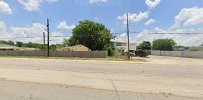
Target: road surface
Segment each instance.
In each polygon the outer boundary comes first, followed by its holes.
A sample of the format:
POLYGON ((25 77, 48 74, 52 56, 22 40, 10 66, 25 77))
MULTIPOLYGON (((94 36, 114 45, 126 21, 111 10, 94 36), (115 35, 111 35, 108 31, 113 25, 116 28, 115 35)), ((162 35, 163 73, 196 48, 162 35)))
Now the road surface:
POLYGON ((122 62, 94 61, 77 61, 54 59, 34 59, 0 58, 0 95, 1 99, 6 100, 75 100, 203 100, 203 60, 199 59, 182 58, 170 57, 154 57, 145 59, 149 62, 140 63, 124 61, 126 62, 122 62))

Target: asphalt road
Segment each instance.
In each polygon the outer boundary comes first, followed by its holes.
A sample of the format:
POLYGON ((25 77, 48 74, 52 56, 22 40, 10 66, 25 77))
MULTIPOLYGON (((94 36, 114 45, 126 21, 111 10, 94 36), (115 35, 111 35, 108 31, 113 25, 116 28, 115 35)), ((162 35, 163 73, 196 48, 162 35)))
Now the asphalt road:
POLYGON ((118 98, 114 91, 102 90, 97 89, 79 88, 69 87, 61 85, 55 85, 39 84, 20 82, 8 81, 2 80, 0 82, 0 94, 1 100, 202 100, 201 98, 197 98, 193 97, 194 98, 189 97, 173 96, 174 95, 164 94, 149 94, 141 93, 123 92, 119 92, 119 96, 118 98))
MULTIPOLYGON (((168 62, 168 58, 163 58, 167 61, 163 63, 152 62, 148 63, 124 62, 88 61, 77 61, 63 60, 49 59, 51 60, 43 59, 20 59, 0 58, 0 96, 2 100, 203 100, 203 67, 202 60, 194 59, 177 58, 173 58, 173 61, 169 61, 168 62), (185 63, 183 62, 188 61, 185 63)), ((164 60, 161 58, 155 58, 158 60, 164 60)))

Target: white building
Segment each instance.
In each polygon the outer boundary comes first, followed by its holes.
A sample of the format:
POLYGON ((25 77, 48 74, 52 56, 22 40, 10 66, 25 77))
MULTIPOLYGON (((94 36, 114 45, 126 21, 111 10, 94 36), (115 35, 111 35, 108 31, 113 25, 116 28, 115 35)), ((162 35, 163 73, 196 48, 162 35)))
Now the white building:
MULTIPOLYGON (((119 50, 126 52, 128 51, 128 47, 127 43, 123 42, 116 41, 112 41, 113 45, 119 50)), ((136 51, 136 48, 137 44, 135 43, 130 43, 129 46, 130 47, 130 51, 136 51)))
POLYGON ((7 50, 17 50, 19 47, 9 45, 5 44, 0 44, 0 50, 6 51, 7 50))

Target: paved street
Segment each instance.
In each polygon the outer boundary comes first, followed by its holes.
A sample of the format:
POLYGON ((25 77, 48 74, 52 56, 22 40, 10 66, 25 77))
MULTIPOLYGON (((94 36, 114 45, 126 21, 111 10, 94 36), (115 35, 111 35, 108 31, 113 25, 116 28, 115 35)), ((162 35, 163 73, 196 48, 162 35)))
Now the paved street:
MULTIPOLYGON (((5 81, 1 80, 0 83, 0 94, 1 100, 119 100, 117 96, 114 91, 103 90, 95 89, 81 88, 69 87, 61 85, 56 85, 38 84, 21 82, 5 81)), ((119 96, 120 100, 203 100, 199 98, 195 98, 176 96, 165 94, 149 94, 141 93, 123 92, 119 92, 119 96)))
POLYGON ((156 57, 146 58, 147 62, 136 62, 132 61, 130 62, 126 61, 122 62, 112 61, 77 61, 54 59, 34 59, 0 58, 0 97, 4 100, 73 100, 203 100, 203 60, 199 59, 184 58, 168 57, 156 57))

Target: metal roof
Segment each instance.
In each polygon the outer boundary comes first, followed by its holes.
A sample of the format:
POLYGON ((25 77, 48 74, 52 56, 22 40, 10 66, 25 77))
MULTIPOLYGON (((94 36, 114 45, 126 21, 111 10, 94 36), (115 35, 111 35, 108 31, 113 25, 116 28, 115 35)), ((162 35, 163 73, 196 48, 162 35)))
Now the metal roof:
POLYGON ((17 49, 18 47, 5 44, 0 44, 0 49, 17 49))

